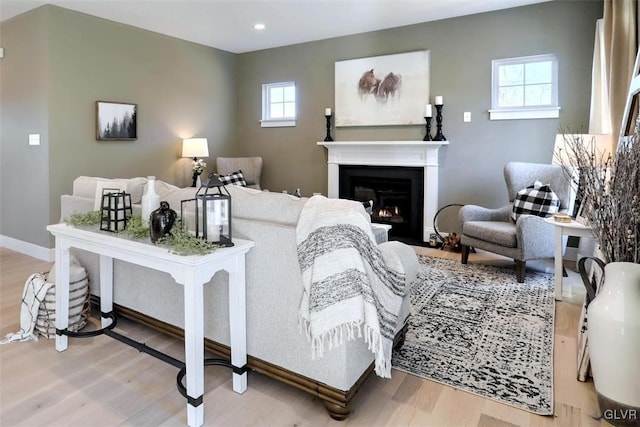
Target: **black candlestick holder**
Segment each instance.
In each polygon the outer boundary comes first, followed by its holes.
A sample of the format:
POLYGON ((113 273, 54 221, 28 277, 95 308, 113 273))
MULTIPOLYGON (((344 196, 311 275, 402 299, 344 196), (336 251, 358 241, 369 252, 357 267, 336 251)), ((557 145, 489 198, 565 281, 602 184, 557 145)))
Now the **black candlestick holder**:
POLYGON ((431 123, 432 117, 424 117, 426 121, 426 133, 423 139, 423 141, 432 141, 431 130, 431 123))
POLYGON ((331 119, 332 115, 325 115, 326 121, 326 136, 324 140, 325 141, 333 141, 333 139, 330 134, 331 124, 331 119))
POLYGON ((437 131, 434 140, 439 141, 445 141, 446 139, 447 138, 443 135, 442 128, 442 111, 443 105, 439 105, 435 105, 437 112, 436 117, 436 121, 437 131))

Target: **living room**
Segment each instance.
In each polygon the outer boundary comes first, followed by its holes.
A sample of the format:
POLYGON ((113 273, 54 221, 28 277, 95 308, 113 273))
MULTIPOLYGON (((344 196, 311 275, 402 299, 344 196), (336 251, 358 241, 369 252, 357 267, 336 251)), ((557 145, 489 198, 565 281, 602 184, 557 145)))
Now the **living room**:
MULTIPOLYGON (((44 227, 60 220, 60 196, 71 193, 73 180, 81 175, 113 178, 154 177, 181 187, 191 184, 191 161, 180 157, 183 138, 204 137, 208 139, 210 157, 205 159, 211 168, 217 156, 262 156, 264 163, 261 186, 273 192, 300 190, 304 196, 328 192, 326 149, 316 143, 325 137, 325 108, 334 108, 334 66, 336 61, 423 50, 430 50, 430 96, 444 96, 443 125, 449 144, 439 150, 439 206, 455 203, 499 206, 505 203, 503 168, 508 161, 551 163, 556 133, 562 128, 586 129, 589 123, 591 80, 596 20, 603 17, 602 1, 551 1, 507 9, 255 51, 233 53, 50 5, 43 6, 1 22, 0 33, 4 56, 0 61, 0 87, 2 95, 1 164, 2 205, 0 230, 1 246, 51 262, 53 240, 44 227), (558 57, 559 119, 491 120, 491 60, 552 53, 558 57), (136 141, 102 142, 95 139, 95 102, 99 100, 133 103, 138 107, 138 136, 136 141), (278 128, 260 127, 263 83, 294 80, 298 91, 296 127, 278 128), (40 134, 40 146, 28 145, 27 135, 40 134), (464 112, 471 112, 471 122, 462 121, 464 112)), ((422 124, 413 126, 332 127, 334 140, 357 141, 422 141, 425 130, 422 124)), ((413 399, 430 400, 428 389, 414 395, 409 391, 423 386, 407 379, 407 388, 395 397, 405 403, 413 399)), ((259 378, 257 388, 266 394, 276 386, 281 400, 299 400, 299 396, 259 378)), ((375 399, 387 403, 387 394, 373 394, 374 386, 394 390, 394 385, 377 381, 365 389, 376 396, 365 408, 375 409, 375 399)), ((534 421, 499 416, 502 410, 496 408, 487 422, 509 418, 513 424, 550 422, 545 418, 534 421)), ((449 411, 464 411, 464 405, 480 404, 452 395, 449 411)), ((560 417, 572 424, 589 421, 584 412, 575 420, 568 405, 560 417)), ((240 424, 273 424, 273 419, 248 419, 240 424)), ((565 349, 565 362, 574 357, 573 348, 565 349)), ((559 394, 576 389, 560 384, 559 394)), ((313 419, 328 423, 315 412, 313 419)), ((258 404, 268 408, 269 398, 258 404)), ((573 320, 576 308, 569 308, 573 320)), ((180 417, 168 421, 181 423, 180 417)), ((314 406, 305 400, 303 407, 314 406)))
MULTIPOLYGON (((333 83, 334 61, 419 50, 430 50, 430 93, 444 97, 443 129, 450 144, 439 151, 439 206, 463 202, 495 207, 503 201, 502 167, 509 161, 550 162, 555 138, 560 125, 576 130, 588 127, 595 20, 602 17, 602 4, 593 1, 579 2, 553 1, 522 7, 253 52, 233 54, 53 6, 44 6, 3 22, 2 42, 5 54, 2 63, 3 124, 2 131, 2 236, 46 248, 53 247, 44 227, 59 220, 60 195, 70 194, 72 181, 78 176, 127 177, 152 175, 179 186, 190 184, 190 161, 180 158, 182 138, 207 137, 211 159, 220 156, 261 156, 264 160, 262 187, 274 191, 301 189, 302 194, 327 193, 326 149, 315 144, 325 136, 324 108, 334 106, 333 83), (560 119, 490 121, 487 114, 491 104, 491 60, 555 52, 558 59, 560 119), (105 143, 95 140, 95 105, 97 100, 135 103, 139 110, 137 141, 105 143), (261 117, 261 84, 280 81, 295 81, 299 91, 297 125, 285 128, 261 128, 259 121, 261 117), (41 134, 41 146, 29 146, 25 138, 31 133, 41 134), (14 159, 29 159, 29 173, 14 159), (463 122, 463 112, 471 112, 471 122, 463 122)), ((423 140, 424 126, 339 127, 333 134, 334 140, 423 140)))

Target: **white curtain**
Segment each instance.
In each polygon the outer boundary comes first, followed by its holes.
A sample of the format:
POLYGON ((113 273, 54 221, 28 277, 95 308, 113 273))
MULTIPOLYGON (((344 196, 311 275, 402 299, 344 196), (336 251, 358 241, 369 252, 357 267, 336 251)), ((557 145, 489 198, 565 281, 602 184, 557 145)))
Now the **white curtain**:
POLYGON ((607 63, 605 55, 605 49, 604 24, 603 19, 599 19, 596 23, 596 28, 592 69, 592 78, 591 99, 589 129, 589 134, 612 134, 611 119, 611 112, 609 102, 607 63))

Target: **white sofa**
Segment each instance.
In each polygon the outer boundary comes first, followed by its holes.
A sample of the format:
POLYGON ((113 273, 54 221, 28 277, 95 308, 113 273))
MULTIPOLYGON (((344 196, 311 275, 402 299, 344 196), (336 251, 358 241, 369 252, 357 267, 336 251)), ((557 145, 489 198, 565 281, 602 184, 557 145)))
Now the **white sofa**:
MULTIPOLYGON (((256 245, 248 254, 246 259, 247 341, 250 368, 315 395, 324 401, 331 416, 336 419, 344 419, 349 415, 352 400, 358 388, 372 372, 374 356, 362 339, 351 340, 326 352, 321 359, 312 360, 311 345, 299 327, 298 314, 303 289, 297 255, 296 226, 301 210, 307 199, 235 186, 227 186, 232 198, 233 236, 254 241, 256 245)), ((180 337, 184 319, 181 291, 169 275, 116 260, 114 267, 114 300, 117 312, 180 337)), ((205 326, 206 348, 224 357, 229 355, 229 344, 227 294, 227 274, 220 271, 205 288, 205 326)), ((72 212, 87 212, 93 210, 96 190, 114 183, 100 178, 80 177, 73 182, 73 194, 61 196, 61 219, 68 218, 72 212)), ((384 257, 395 257, 401 259, 408 284, 414 280, 418 267, 417 258, 412 248, 400 242, 386 242, 378 245, 384 257)), ((156 193, 180 214, 180 200, 193 198, 195 188, 180 188, 156 180, 156 193)), ((89 270, 92 281, 90 287, 95 302, 99 292, 99 269, 96 255, 75 251, 77 258, 89 270)), ((146 178, 132 178, 120 182, 132 196, 134 213, 139 212, 139 204, 146 178)), ((404 320, 398 327, 397 342, 402 340, 410 305, 408 294, 404 299, 399 318, 404 320)))

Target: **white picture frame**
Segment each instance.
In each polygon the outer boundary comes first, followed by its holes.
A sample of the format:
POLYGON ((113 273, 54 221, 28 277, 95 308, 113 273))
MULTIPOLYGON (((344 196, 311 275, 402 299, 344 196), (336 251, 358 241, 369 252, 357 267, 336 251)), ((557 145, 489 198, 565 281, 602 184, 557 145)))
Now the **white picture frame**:
POLYGON ((339 61, 335 61, 335 127, 357 126, 424 125, 425 104, 429 104, 430 86, 429 78, 430 50, 422 50, 411 52, 339 61))

